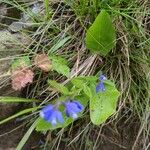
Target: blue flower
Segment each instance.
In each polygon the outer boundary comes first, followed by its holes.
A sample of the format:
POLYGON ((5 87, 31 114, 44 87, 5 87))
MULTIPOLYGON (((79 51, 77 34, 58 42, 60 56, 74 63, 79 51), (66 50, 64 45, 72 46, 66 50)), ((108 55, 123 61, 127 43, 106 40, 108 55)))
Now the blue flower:
POLYGON ((99 82, 96 87, 96 93, 100 92, 101 90, 102 92, 105 91, 105 87, 103 81, 107 79, 106 78, 105 76, 101 74, 99 78, 99 82))
POLYGON ((71 101, 69 101, 65 102, 65 112, 68 118, 69 117, 73 117, 71 118, 76 119, 78 117, 77 113, 80 113, 84 108, 84 106, 80 104, 81 103, 75 100, 71 101))
POLYGON ((99 81, 103 81, 107 79, 102 73, 99 78, 99 81))
POLYGON ((104 83, 103 82, 99 82, 97 86, 96 87, 96 93, 98 93, 100 91, 105 91, 104 83))
POLYGON ((54 126, 58 124, 56 123, 63 123, 64 121, 63 117, 61 112, 54 107, 54 105, 51 105, 51 104, 43 108, 40 112, 40 116, 46 121, 51 123, 53 127, 54 126))

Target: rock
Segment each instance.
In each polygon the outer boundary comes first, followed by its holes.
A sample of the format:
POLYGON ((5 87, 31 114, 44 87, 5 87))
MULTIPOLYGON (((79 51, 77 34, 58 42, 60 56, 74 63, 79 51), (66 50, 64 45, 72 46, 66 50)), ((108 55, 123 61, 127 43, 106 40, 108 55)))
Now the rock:
POLYGON ((23 29, 24 28, 24 24, 21 22, 13 22, 9 27, 10 30, 14 32, 17 32, 23 29))
MULTIPOLYGON (((28 45, 30 41, 23 35, 19 33, 17 34, 12 34, 8 31, 6 30, 2 30, 4 31, 0 31, 0 96, 19 96, 21 92, 17 92, 12 89, 10 82, 10 68, 12 60, 17 56, 15 55, 21 55, 19 54, 23 53, 25 45, 24 44, 28 45)), ((0 115, 1 115, 0 119, 6 118, 7 117, 11 115, 17 110, 18 106, 18 104, 5 104, 0 103, 0 115)))
POLYGON ((9 73, 8 73, 11 63, 11 62, 15 56, 15 55, 19 55, 19 54, 23 53, 24 49, 24 47, 25 47, 30 44, 31 40, 26 36, 21 34, 12 34, 8 31, 6 30, 2 30, 4 31, 0 31, 0 61, 0 86, 2 82, 1 81, 5 79, 5 74, 8 80, 8 77, 9 73))
POLYGON ((7 11, 7 6, 5 4, 1 4, 0 2, 0 23, 4 17, 5 15, 6 17, 7 11))
POLYGON ((21 13, 21 17, 18 22, 13 22, 13 23, 9 25, 9 30, 14 31, 12 32, 17 32, 23 29, 28 29, 33 26, 34 22, 33 23, 33 18, 39 17, 37 18, 43 18, 44 14, 42 16, 41 11, 42 8, 41 8, 43 5, 43 3, 36 2, 36 3, 30 6, 27 11, 31 13, 28 14, 23 12, 21 13))
MULTIPOLYGON (((14 32, 17 32, 23 29, 28 29, 32 27, 33 27, 35 22, 33 20, 35 19, 36 21, 36 18, 40 19, 44 19, 45 14, 44 9, 44 4, 42 0, 40 0, 37 2, 33 1, 34 3, 28 7, 30 8, 26 9, 28 10, 26 11, 31 13, 22 12, 21 15, 21 19, 20 17, 19 21, 15 22, 17 21, 12 22, 9 26, 9 29, 14 32)), ((52 5, 56 3, 58 3, 61 1, 57 0, 49 0, 49 4, 52 5)), ((24 3, 28 3, 31 2, 31 0, 20 0, 24 3)))

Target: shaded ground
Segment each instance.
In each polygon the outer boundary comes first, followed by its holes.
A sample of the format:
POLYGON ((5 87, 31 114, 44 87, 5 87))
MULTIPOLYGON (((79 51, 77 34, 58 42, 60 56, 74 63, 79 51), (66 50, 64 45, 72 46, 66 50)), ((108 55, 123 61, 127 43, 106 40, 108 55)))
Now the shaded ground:
MULTIPOLYGON (((139 127, 138 122, 132 122, 131 124, 125 123, 122 122, 119 126, 117 130, 117 127, 115 132, 115 127, 105 127, 107 128, 103 130, 105 130, 103 135, 101 137, 103 138, 102 142, 103 141, 100 147, 101 150, 131 150, 136 139, 139 127)), ((136 146, 134 150, 139 150, 143 149, 141 147, 141 140, 140 142, 136 144, 136 146)))
MULTIPOLYGON (((97 150, 131 150, 136 138, 138 131, 139 125, 138 127, 138 122, 135 121, 130 124, 128 122, 124 123, 123 122, 115 127, 110 125, 104 127, 101 134, 99 136, 99 130, 95 130, 93 129, 90 133, 90 140, 93 144, 90 144, 90 141, 89 144, 89 150, 92 150, 93 148, 97 150), (94 147, 94 145, 92 145, 97 141, 97 146, 94 147), (100 136, 99 137, 99 138, 96 137, 100 136)), ((15 148, 25 133, 25 128, 14 122, 11 122, 0 127, 0 150, 2 150, 15 149, 15 148)), ((34 132, 27 142, 24 147, 25 150, 28 149, 28 150, 33 149, 37 150, 40 149, 41 139, 43 136, 36 132, 34 132)), ((64 142, 59 144, 59 148, 60 150, 64 149, 71 150, 75 149, 71 146, 66 146, 69 144, 64 142)), ((138 141, 134 150, 141 150, 141 143, 143 141, 138 141)), ((85 149, 83 144, 88 144, 84 142, 80 149, 85 149)), ((87 140, 88 142, 89 138, 89 137, 85 137, 85 141, 87 140)), ((79 148, 77 145, 76 149, 78 149, 79 148)))
MULTIPOLYGON (((15 150, 16 147, 19 142, 25 133, 26 130, 23 128, 25 127, 23 127, 18 124, 16 124, 12 122, 13 123, 9 123, 4 125, 0 127, 0 150, 7 150, 12 149, 10 150, 15 150)), ((29 149, 27 150, 34 149, 38 149, 41 136, 40 137, 37 133, 33 133, 31 137, 29 139, 27 143, 25 144, 24 148, 25 150, 29 149)))

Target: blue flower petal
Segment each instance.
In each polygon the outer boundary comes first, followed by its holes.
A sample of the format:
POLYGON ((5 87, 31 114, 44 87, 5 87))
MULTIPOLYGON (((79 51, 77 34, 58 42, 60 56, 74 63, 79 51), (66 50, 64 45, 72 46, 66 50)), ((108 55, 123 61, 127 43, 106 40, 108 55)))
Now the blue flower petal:
POLYGON ((57 111, 56 116, 57 120, 59 123, 63 123, 64 121, 62 114, 60 111, 57 111))
POLYGON ((76 112, 75 114, 75 112, 71 110, 65 109, 66 116, 69 117, 73 117, 71 118, 76 119, 78 116, 76 112))
POLYGON ((49 119, 50 120, 46 120, 52 124, 52 126, 55 126, 59 121, 59 123, 63 123, 64 121, 63 117, 61 112, 55 109, 52 113, 49 119))
POLYGON ((99 78, 100 81, 103 81, 107 79, 102 73, 99 78))
POLYGON ((47 121, 48 120, 49 120, 52 113, 54 109, 54 106, 50 104, 51 105, 49 105, 45 107, 40 111, 40 115, 43 119, 47 121))
POLYGON ((66 105, 66 110, 67 108, 69 112, 70 111, 78 113, 82 111, 78 106, 76 103, 72 102, 66 102, 65 107, 66 105))
POLYGON ((63 117, 61 112, 54 107, 54 106, 50 104, 50 105, 47 106, 43 108, 40 112, 40 116, 46 121, 52 124, 52 126, 58 125, 57 124, 58 122, 61 123, 65 122, 64 121, 63 117))
POLYGON ((65 111, 67 117, 71 117, 71 116, 73 112, 70 110, 66 108, 65 111))
POLYGON ((67 117, 70 117, 71 115, 70 111, 67 110, 69 109, 65 109, 65 113, 67 117))
POLYGON ((77 105, 80 110, 83 110, 84 108, 84 106, 79 102, 75 100, 72 101, 77 105))
POLYGON ((78 117, 77 113, 80 113, 83 109, 84 108, 83 105, 81 105, 78 101, 74 100, 72 101, 67 101, 65 104, 65 108, 66 106, 65 112, 67 117, 73 117, 71 118, 76 119, 78 117))
POLYGON ((48 121, 50 123, 51 123, 52 126, 56 126, 57 124, 56 116, 55 118, 53 114, 48 121))
POLYGON ((72 117, 73 119, 77 119, 78 117, 79 116, 75 113, 72 113, 72 117))
POLYGON ((103 82, 99 82, 97 86, 96 87, 96 93, 97 93, 101 91, 105 91, 104 83, 103 82))

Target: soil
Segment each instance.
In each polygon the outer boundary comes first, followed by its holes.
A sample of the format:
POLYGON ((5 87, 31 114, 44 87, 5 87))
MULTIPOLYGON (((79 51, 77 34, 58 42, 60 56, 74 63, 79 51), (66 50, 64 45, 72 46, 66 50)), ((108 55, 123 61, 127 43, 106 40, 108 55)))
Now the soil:
MULTIPOLYGON (((100 146, 100 149, 103 150, 132 150, 132 148, 136 139, 139 127, 139 123, 137 122, 133 122, 133 120, 129 120, 132 122, 130 125, 125 123, 126 122, 121 122, 118 128, 114 129, 114 127, 106 126, 104 130, 103 136, 100 137, 103 138, 102 143, 100 146)), ((141 145, 141 141, 138 143, 137 143, 135 148, 133 149, 136 150, 140 150, 142 149, 141 145)))
MULTIPOLYGON (((139 123, 135 121, 136 122, 132 122, 130 125, 122 122, 117 128, 113 126, 109 125, 105 126, 102 131, 102 132, 99 137, 98 141, 96 145, 97 145, 94 149, 97 150, 132 150, 132 147, 135 141, 138 131, 139 127, 139 123)), ((14 122, 10 122, 2 126, 0 126, 0 150, 15 150, 16 147, 19 142, 25 133, 26 132, 26 128, 24 126, 18 127, 21 125, 17 123, 13 121, 14 122)), ((43 142, 43 135, 38 132, 34 132, 28 140, 23 149, 24 150, 36 150, 40 149, 40 143, 41 139, 43 142)), ((90 139, 94 144, 96 140, 99 130, 95 129, 96 130, 93 129, 90 139)), ((60 142, 59 150, 65 149, 68 150, 73 150, 71 146, 70 147, 66 146, 66 144, 67 143, 63 142, 61 144, 60 142)), ((139 150, 143 149, 141 147, 142 141, 139 141, 134 149, 135 150, 139 150)), ((92 150, 93 148, 92 145, 88 148, 88 150, 92 150)), ((81 149, 84 149, 84 143, 82 147, 81 149)), ((78 146, 75 147, 78 148, 78 146)))
MULTIPOLYGON (((22 138, 26 131, 26 128, 23 126, 19 126, 21 125, 14 122, 10 122, 12 123, 5 124, 2 126, 0 126, 0 150, 15 150, 16 147, 22 138)), ((34 132, 30 138, 29 138, 27 142, 24 146, 23 150, 32 150, 37 149, 35 150, 39 149, 40 145, 39 146, 41 135, 35 132, 34 132)))

